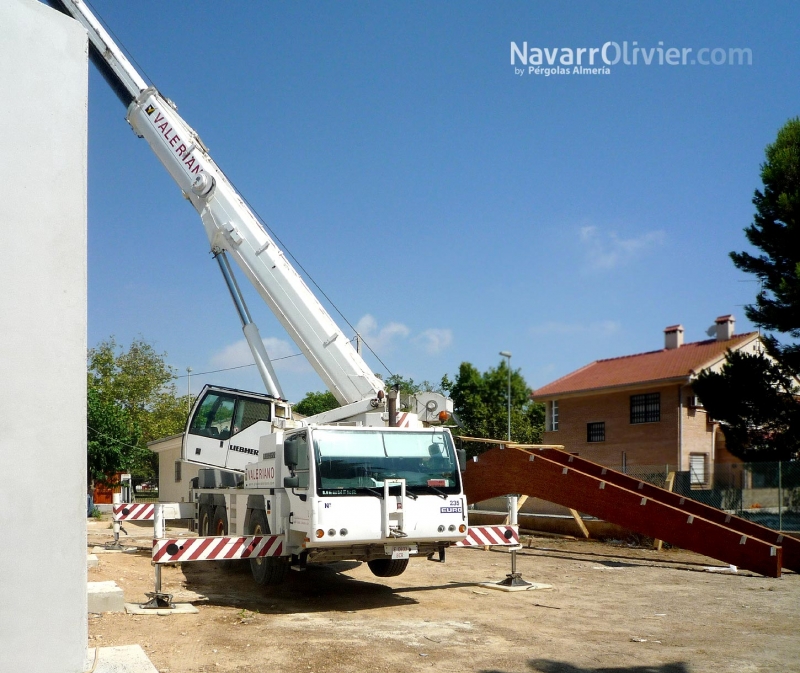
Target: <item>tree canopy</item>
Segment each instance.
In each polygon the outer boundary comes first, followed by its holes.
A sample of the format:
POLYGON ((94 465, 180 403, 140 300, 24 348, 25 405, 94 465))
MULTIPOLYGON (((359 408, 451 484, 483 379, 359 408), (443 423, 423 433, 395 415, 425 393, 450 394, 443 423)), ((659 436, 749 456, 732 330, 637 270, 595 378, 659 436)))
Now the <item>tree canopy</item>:
POLYGON ((766 353, 754 355, 730 352, 721 372, 703 372, 693 386, 695 393, 700 397, 711 417, 720 421, 728 449, 743 460, 784 460, 796 457, 800 448, 800 408, 797 376, 800 371, 800 343, 792 340, 800 339, 800 118, 793 118, 779 131, 776 141, 766 147, 766 160, 761 167, 763 190, 756 190, 753 200, 756 210, 752 224, 744 230, 748 241, 762 252, 758 256, 745 252, 731 252, 730 256, 736 267, 755 276, 762 284, 755 303, 745 307, 746 316, 755 324, 772 333, 763 338, 766 353))
POLYGON ((130 418, 127 412, 116 402, 102 398, 97 390, 89 387, 87 397, 87 478, 89 486, 93 482, 108 483, 113 481, 113 476, 118 472, 129 470, 144 458, 141 454, 142 450, 139 444, 141 436, 140 429, 130 418))
POLYGON ((126 351, 112 336, 88 351, 88 430, 90 439, 89 462, 90 475, 110 474, 119 471, 129 471, 140 476, 154 477, 157 467, 157 456, 146 448, 147 442, 183 431, 192 401, 186 396, 178 396, 174 381, 176 377, 173 369, 165 363, 166 353, 158 353, 153 346, 141 337, 134 339, 126 351), (94 436, 96 444, 90 444, 94 436))
POLYGON ((325 412, 337 408, 341 406, 333 394, 329 391, 323 392, 308 392, 303 399, 291 406, 293 410, 305 416, 310 416, 325 412))
MULTIPOLYGON (((508 379, 509 369, 504 359, 496 368, 491 368, 482 373, 470 363, 463 361, 453 382, 446 375, 442 380, 442 388, 451 394, 456 414, 464 427, 453 429, 454 434, 484 438, 506 440, 508 433, 508 379)), ((519 370, 511 370, 511 437, 513 441, 524 443, 535 443, 540 442, 544 426, 544 404, 532 402, 530 396, 531 392, 519 370)), ((479 452, 479 447, 468 447, 468 453, 473 454, 479 452)))

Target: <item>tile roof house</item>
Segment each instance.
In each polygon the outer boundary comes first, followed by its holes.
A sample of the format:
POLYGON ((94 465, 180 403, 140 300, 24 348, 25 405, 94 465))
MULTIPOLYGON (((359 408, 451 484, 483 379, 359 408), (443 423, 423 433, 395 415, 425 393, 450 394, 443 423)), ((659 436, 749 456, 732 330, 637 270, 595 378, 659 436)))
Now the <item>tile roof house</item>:
POLYGON ((716 318, 716 338, 683 344, 683 326, 675 325, 665 328, 665 347, 661 350, 595 361, 534 391, 531 397, 546 404, 546 425, 543 443, 563 444, 566 450, 611 467, 620 468, 637 465, 670 465, 672 469, 692 472, 692 479, 697 486, 707 483, 714 463, 737 461, 724 447, 724 438, 717 424, 709 418, 692 391, 692 382, 702 370, 719 370, 729 349, 757 353, 762 347, 757 331, 734 336, 734 316, 727 315, 716 318))

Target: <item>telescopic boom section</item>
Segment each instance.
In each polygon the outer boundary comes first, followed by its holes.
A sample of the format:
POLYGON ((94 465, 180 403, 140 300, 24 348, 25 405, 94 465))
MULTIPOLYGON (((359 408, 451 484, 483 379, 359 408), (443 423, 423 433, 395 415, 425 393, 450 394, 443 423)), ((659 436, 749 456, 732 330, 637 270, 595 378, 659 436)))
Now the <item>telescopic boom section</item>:
POLYGON ((344 405, 374 398, 384 387, 311 291, 213 160, 197 134, 178 114, 175 105, 143 80, 82 0, 48 0, 57 8, 72 16, 86 27, 93 50, 93 60, 122 100, 128 104, 127 119, 137 135, 145 140, 200 215, 214 253, 227 252, 245 274, 338 401, 344 405))

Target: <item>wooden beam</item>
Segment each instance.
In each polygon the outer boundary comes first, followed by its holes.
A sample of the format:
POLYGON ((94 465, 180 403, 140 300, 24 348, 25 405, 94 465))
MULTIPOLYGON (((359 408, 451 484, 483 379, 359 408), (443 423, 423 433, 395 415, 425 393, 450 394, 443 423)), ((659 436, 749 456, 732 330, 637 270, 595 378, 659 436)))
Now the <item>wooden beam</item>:
MULTIPOLYGON (((675 477, 675 471, 670 471, 666 477, 665 486, 665 490, 668 492, 672 492, 674 487, 675 477)), ((653 546, 656 551, 662 551, 663 542, 661 539, 656 539, 653 546)))
MULTIPOLYGON (((638 488, 628 489, 613 483, 609 469, 603 477, 596 477, 567 464, 562 464, 546 456, 545 451, 532 451, 508 447, 491 449, 478 457, 477 461, 469 462, 463 478, 465 491, 469 500, 476 502, 514 492, 544 499, 597 517, 650 537, 662 539, 672 544, 766 576, 779 577, 782 565, 782 548, 775 543, 769 543, 742 533, 651 497, 638 488)), ((555 451, 568 459, 571 455, 555 451)))
POLYGON ((590 534, 587 528, 578 511, 570 508, 570 512, 578 525, 583 535, 586 539, 590 539, 590 534))
POLYGON ((800 540, 794 537, 738 517, 719 509, 641 481, 629 475, 618 472, 574 455, 558 450, 542 449, 531 451, 537 455, 542 455, 560 464, 573 467, 593 476, 601 478, 624 488, 636 491, 649 498, 658 500, 663 503, 680 509, 691 515, 699 516, 743 534, 783 548, 782 561, 784 568, 800 573, 800 540))

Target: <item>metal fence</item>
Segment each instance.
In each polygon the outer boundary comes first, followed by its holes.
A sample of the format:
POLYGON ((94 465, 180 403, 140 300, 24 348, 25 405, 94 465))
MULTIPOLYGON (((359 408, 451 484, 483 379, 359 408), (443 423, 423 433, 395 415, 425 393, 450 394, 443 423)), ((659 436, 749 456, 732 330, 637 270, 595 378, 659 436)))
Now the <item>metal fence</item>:
POLYGON ((651 466, 630 466, 614 468, 636 478, 663 488, 667 485, 668 474, 674 472, 673 491, 681 495, 718 508, 776 530, 800 531, 800 461, 732 464, 712 464, 687 470, 680 470, 671 465, 651 466))
POLYGON ((130 502, 142 503, 157 502, 159 498, 158 479, 149 479, 134 477, 132 480, 132 490, 130 502))

